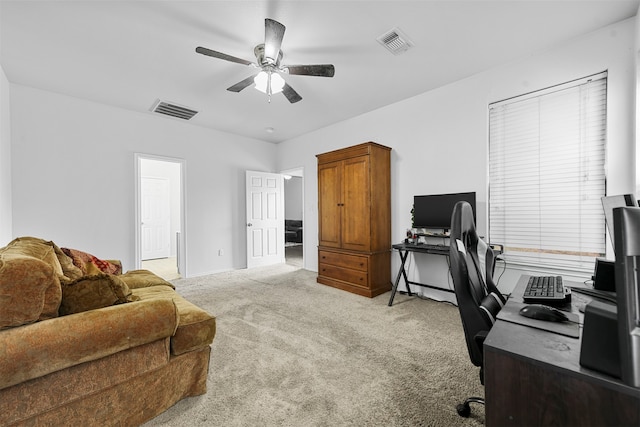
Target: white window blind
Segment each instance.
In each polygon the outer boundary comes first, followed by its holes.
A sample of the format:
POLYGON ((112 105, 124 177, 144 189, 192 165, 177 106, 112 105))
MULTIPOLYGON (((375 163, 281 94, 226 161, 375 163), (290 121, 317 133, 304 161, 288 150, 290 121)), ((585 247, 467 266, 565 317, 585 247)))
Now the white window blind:
POLYGON ((489 233, 491 242, 504 244, 506 261, 532 266, 551 267, 576 271, 592 271, 594 259, 605 255, 605 220, 601 200, 605 193, 605 158, 607 81, 606 72, 584 79, 489 105, 489 233))

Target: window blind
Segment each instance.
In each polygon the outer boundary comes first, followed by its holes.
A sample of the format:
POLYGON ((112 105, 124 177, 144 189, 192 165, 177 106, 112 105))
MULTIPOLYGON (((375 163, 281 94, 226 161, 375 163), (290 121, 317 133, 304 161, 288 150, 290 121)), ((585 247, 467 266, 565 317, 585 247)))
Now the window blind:
POLYGON ((605 255, 605 220, 601 200, 605 193, 605 156, 607 79, 606 72, 587 78, 489 105, 489 234, 491 242, 504 244, 504 257, 509 262, 547 268, 552 267, 577 271, 592 271, 594 259, 605 255))

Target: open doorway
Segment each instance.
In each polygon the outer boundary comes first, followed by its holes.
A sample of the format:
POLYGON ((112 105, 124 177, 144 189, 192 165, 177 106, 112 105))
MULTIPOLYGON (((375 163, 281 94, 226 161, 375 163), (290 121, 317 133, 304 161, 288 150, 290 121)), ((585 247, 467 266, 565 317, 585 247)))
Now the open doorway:
POLYGON ((282 172, 284 178, 285 226, 285 263, 301 268, 304 267, 304 232, 303 173, 303 169, 296 169, 282 172))
POLYGON ((143 155, 136 155, 137 172, 136 255, 136 264, 138 268, 147 269, 167 280, 173 280, 184 276, 184 237, 182 233, 184 229, 183 200, 183 161, 174 159, 143 155))

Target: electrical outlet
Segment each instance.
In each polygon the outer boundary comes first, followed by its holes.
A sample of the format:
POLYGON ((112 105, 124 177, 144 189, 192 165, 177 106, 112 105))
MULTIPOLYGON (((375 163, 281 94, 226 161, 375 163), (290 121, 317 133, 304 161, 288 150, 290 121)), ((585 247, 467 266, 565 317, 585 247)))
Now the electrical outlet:
POLYGON ((223 249, 219 249, 218 254, 218 256, 223 256, 224 254, 223 249))

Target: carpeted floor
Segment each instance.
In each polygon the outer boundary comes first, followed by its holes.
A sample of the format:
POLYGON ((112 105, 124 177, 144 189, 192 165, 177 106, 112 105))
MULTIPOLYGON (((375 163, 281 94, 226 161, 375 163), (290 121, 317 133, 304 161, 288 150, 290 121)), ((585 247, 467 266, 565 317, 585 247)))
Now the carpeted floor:
POLYGON ((303 268, 303 248, 302 244, 293 244, 289 246, 285 246, 285 255, 286 263, 296 267, 303 268))
POLYGON ((388 293, 372 299, 362 297, 316 283, 316 274, 287 264, 229 272, 204 277, 174 281, 178 293, 217 316, 217 334, 213 343, 207 395, 184 399, 145 425, 150 426, 465 426, 484 426, 484 407, 473 406, 471 418, 465 420, 457 415, 455 405, 469 395, 483 396, 483 389, 479 382, 478 371, 469 361, 457 308, 449 304, 397 294, 393 307, 387 307, 388 293))

